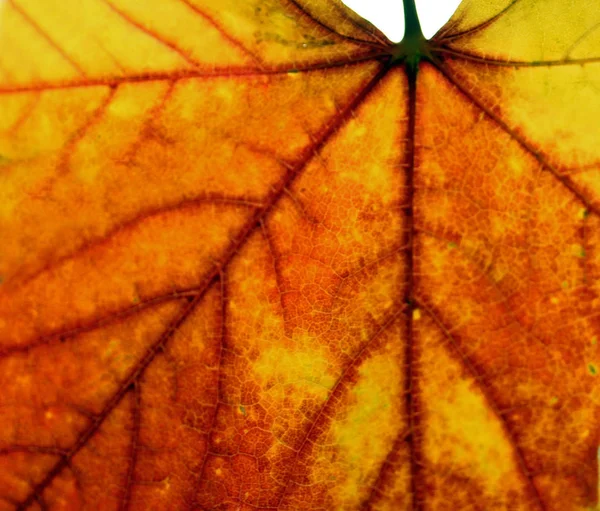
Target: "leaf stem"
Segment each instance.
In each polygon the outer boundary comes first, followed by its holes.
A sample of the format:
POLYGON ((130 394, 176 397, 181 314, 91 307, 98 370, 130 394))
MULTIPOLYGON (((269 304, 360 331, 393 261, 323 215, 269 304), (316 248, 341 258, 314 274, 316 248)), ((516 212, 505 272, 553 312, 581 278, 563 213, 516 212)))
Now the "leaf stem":
POLYGON ((394 46, 392 52, 392 65, 399 63, 406 63, 409 69, 418 69, 418 64, 423 58, 430 59, 429 45, 422 32, 415 4, 415 0, 403 0, 405 24, 405 32, 402 41, 394 46))
POLYGON ((405 24, 405 34, 402 42, 411 45, 418 42, 419 43, 426 38, 423 36, 415 4, 415 0, 403 0, 405 24))

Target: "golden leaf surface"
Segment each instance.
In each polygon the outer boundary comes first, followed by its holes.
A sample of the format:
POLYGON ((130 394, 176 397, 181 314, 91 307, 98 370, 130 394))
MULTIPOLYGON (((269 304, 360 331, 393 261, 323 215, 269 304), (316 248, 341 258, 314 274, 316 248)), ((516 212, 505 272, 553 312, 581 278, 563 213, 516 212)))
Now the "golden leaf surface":
POLYGON ((600 437, 600 10, 590 0, 468 0, 431 41, 422 38, 412 1, 406 2, 407 35, 396 45, 335 0, 5 0, 0 10, 0 511, 157 510, 223 511, 454 510, 582 511, 595 508, 598 497, 597 453, 600 437))

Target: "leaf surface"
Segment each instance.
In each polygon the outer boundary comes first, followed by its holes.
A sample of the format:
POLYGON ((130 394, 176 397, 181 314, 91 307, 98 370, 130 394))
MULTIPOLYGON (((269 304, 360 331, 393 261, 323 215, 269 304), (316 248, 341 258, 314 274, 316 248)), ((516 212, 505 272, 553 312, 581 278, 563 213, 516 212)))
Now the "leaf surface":
POLYGON ((468 0, 430 42, 418 37, 418 27, 396 45, 336 0, 77 0, 6 0, 0 10, 0 386, 0 510, 186 510, 595 510, 598 496, 600 283, 600 14, 592 1, 468 0))

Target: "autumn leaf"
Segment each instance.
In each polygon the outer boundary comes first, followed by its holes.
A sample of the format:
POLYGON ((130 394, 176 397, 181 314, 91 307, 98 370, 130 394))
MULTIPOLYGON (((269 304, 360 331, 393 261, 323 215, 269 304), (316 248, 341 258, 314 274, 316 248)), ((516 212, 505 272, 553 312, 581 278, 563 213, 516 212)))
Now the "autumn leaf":
POLYGON ((406 38, 396 45, 336 0, 5 0, 0 19, 0 510, 255 510, 595 510, 598 497, 597 453, 600 437, 600 10, 589 0, 467 0, 432 40, 423 39, 412 0, 406 0, 406 38))

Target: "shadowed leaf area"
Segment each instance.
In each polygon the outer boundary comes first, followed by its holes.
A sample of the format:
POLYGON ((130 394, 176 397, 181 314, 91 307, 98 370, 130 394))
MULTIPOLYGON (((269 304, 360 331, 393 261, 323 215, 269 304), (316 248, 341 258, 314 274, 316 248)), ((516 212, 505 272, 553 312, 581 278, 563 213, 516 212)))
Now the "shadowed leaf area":
POLYGON ((425 41, 407 3, 408 37, 397 45, 335 0, 5 0, 0 15, 0 511, 159 510, 210 511, 395 511, 460 510, 579 511, 597 509, 597 452, 600 439, 600 10, 590 0, 467 0, 433 39, 425 41))

